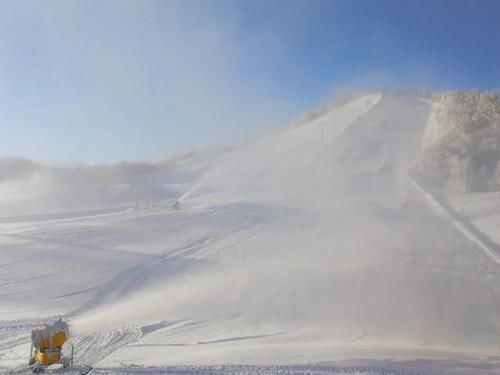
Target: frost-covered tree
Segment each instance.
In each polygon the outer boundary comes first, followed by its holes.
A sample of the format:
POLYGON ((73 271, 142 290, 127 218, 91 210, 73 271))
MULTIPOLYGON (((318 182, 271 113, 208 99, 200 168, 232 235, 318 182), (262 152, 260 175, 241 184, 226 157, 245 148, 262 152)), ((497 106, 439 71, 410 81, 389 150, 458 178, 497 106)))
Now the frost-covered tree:
POLYGON ((430 180, 438 185, 461 191, 491 191, 499 189, 500 167, 500 95, 496 93, 472 91, 466 92, 458 92, 454 91, 434 95, 432 99, 437 103, 438 110, 437 117, 441 131, 441 135, 423 149, 418 166, 421 172, 430 180))

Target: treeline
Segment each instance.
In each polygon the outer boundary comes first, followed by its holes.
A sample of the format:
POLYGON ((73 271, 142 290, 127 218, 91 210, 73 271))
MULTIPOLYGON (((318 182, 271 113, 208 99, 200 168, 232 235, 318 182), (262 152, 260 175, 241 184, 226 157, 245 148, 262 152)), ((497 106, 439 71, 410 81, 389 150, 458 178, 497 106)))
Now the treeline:
POLYGON ((436 104, 438 125, 440 129, 438 137, 425 147, 422 151, 418 166, 421 172, 432 182, 440 186, 447 187, 453 190, 467 192, 496 191, 500 189, 500 94, 495 92, 489 92, 469 91, 465 92, 450 91, 432 95, 432 101, 436 104))

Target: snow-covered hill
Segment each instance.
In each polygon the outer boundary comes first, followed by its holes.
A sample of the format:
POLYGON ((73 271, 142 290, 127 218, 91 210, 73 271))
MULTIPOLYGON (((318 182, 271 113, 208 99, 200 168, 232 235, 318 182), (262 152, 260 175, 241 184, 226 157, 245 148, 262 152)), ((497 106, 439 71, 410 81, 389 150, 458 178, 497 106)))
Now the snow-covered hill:
MULTIPOLYGON (((75 199, 81 209, 95 209, 94 202, 118 197, 112 209, 59 215, 42 215, 4 219, 0 225, 0 368, 22 370, 29 350, 29 330, 58 315, 69 319, 77 362, 102 368, 103 373, 128 366, 235 365, 259 364, 264 373, 270 364, 294 364, 357 358, 449 358, 431 370, 456 366, 460 359, 496 355, 500 330, 500 267, 449 222, 426 205, 424 194, 408 181, 408 172, 413 170, 436 110, 435 105, 412 94, 375 93, 361 96, 295 126, 288 126, 230 150, 153 163, 100 168, 50 169, 25 162, 25 173, 14 173, 0 184, 5 194, 15 195, 21 208, 20 186, 28 186, 29 204, 73 190, 73 198, 90 188, 95 200, 75 199), (129 186, 155 189, 155 204, 137 205, 129 186), (50 189, 39 189, 46 177, 50 174, 50 189), (127 184, 127 195, 112 190, 127 184), (77 176, 81 184, 72 183, 77 176)), ((289 373, 300 372, 302 367, 283 367, 289 373)), ((129 371, 155 371, 136 366, 129 371)), ((339 373, 330 368, 319 373, 339 373)))

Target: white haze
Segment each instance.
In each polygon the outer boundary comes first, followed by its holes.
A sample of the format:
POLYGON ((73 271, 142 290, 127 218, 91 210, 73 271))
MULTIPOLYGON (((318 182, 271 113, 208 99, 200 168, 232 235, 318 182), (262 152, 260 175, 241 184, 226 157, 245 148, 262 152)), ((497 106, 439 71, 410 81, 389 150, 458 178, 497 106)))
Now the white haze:
MULTIPOLYGON (((0 155, 25 157, 53 164, 115 162, 159 157, 170 150, 181 152, 210 143, 231 142, 285 120, 309 106, 283 90, 259 79, 248 79, 241 71, 244 67, 257 65, 264 71, 277 68, 287 60, 290 41, 280 34, 282 43, 271 42, 268 37, 257 32, 244 34, 236 17, 242 17, 230 6, 228 10, 223 4, 192 3, 179 1, 110 1, 103 4, 98 1, 66 2, 49 1, 42 3, 2 2, 0 10, 0 53, 7 57, 0 70, 0 110, 2 114, 0 130, 11 135, 10 141, 3 144, 0 155)), ((315 7, 290 7, 289 12, 300 14, 309 23, 313 17, 304 14, 314 12, 315 7)), ((287 30, 299 26, 286 24, 287 30)))
POLYGON ((331 114, 291 131, 273 134, 227 154, 182 198, 188 208, 206 205, 234 204, 236 210, 260 211, 255 225, 261 228, 251 241, 244 241, 186 272, 174 275, 165 282, 146 287, 123 301, 91 313, 74 322, 75 331, 83 332, 136 322, 140 324, 177 318, 214 321, 236 316, 257 333, 261 330, 303 334, 306 341, 312 337, 341 342, 366 336, 367 342, 406 343, 460 348, 475 351, 495 343, 488 329, 498 324, 495 312, 498 305, 479 276, 480 269, 467 265, 476 257, 481 268, 484 262, 480 253, 464 254, 463 248, 467 249, 449 226, 422 205, 423 201, 407 184, 407 176, 422 139, 430 107, 412 96, 385 96, 379 105, 380 95, 371 95, 342 107, 331 114), (452 265, 447 263, 442 251, 451 253, 452 265))
MULTIPOLYGON (((50 175, 50 183, 33 202, 48 196, 90 194, 112 197, 110 187, 132 182, 148 187, 178 183, 174 194, 161 196, 157 204, 108 217, 85 217, 71 221, 11 223, 2 226, 9 249, 45 253, 42 280, 34 276, 18 281, 32 287, 18 293, 11 280, 3 279, 10 310, 17 311, 24 292, 31 296, 34 311, 51 311, 60 304, 69 315, 76 346, 89 342, 99 346, 103 331, 111 336, 134 329, 142 333, 133 345, 118 347, 105 359, 82 349, 82 359, 101 358, 105 364, 130 363, 162 365, 185 359, 187 363, 236 360, 224 344, 204 351, 197 343, 230 341, 250 358, 259 351, 266 352, 265 361, 274 362, 272 349, 296 343, 305 362, 322 345, 428 348, 487 354, 497 351, 497 333, 500 328, 500 292, 497 267, 443 217, 435 216, 420 192, 407 181, 421 148, 432 105, 414 94, 371 93, 334 106, 320 116, 285 127, 230 149, 192 154, 155 163, 125 164, 111 167, 51 168, 13 160, 5 168, 11 177, 3 182, 36 184, 32 176, 50 175), (56 272, 75 260, 84 264, 66 279, 68 285, 50 284, 46 291, 36 293, 47 271, 56 272), (248 344, 244 338, 261 337, 257 345, 248 344), (221 356, 204 357, 217 351, 221 356)), ((14 252, 3 263, 19 273, 14 252)), ((318 360, 330 360, 334 351, 321 355, 318 360)), ((297 361, 290 352, 287 362, 297 361)))

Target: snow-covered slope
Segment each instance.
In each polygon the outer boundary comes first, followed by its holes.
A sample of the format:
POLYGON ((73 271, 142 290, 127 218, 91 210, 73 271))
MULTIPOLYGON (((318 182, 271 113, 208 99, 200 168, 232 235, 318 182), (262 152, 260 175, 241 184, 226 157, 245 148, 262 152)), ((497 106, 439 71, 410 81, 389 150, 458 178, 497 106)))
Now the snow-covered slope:
POLYGON ((420 193, 406 184, 406 177, 422 143, 432 105, 412 95, 376 94, 359 97, 301 126, 286 128, 231 150, 199 167, 191 182, 177 191, 180 204, 176 209, 168 199, 147 208, 131 208, 83 216, 6 220, 0 224, 0 366, 22 368, 29 348, 29 330, 60 314, 70 321, 77 363, 87 363, 97 367, 232 364, 306 363, 356 357, 453 357, 496 354, 500 322, 500 297, 499 268, 449 223, 426 207, 420 193))
POLYGON ((500 194, 497 192, 486 192, 484 193, 451 193, 447 194, 447 198, 459 215, 460 215, 466 220, 470 222, 493 241, 496 245, 500 246, 500 194))
POLYGON ((424 142, 420 151, 416 170, 426 181, 430 188, 436 190, 457 221, 469 228, 468 233, 481 242, 487 251, 496 254, 492 257, 498 261, 500 254, 500 238, 498 234, 500 219, 498 188, 500 165, 500 97, 498 93, 484 92, 453 92, 438 93, 433 96, 432 110, 427 123, 424 142))

